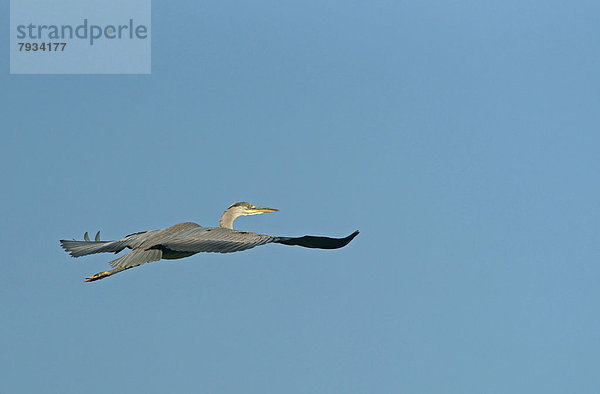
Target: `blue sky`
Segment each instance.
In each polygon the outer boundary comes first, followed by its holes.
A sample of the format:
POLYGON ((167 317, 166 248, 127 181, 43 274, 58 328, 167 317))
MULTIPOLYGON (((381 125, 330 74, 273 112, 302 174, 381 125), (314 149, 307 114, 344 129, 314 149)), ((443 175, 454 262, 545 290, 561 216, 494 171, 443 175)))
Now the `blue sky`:
MULTIPOLYGON (((459 2, 423 1, 395 2, 190 2, 152 4, 152 75, 9 75, 8 39, 0 41, 4 72, 0 73, 2 119, 0 233, 2 246, 0 392, 215 392, 432 393, 598 392, 600 355, 599 280, 599 77, 598 2, 459 2), (236 228, 274 235, 346 235, 358 228, 362 233, 347 247, 332 251, 268 245, 240 253, 197 255, 186 259, 148 264, 91 284, 82 278, 108 268, 109 254, 73 259, 60 249, 58 241, 101 230, 103 239, 116 239, 133 232, 189 221, 214 227, 222 211, 237 200, 281 209, 279 213, 240 218, 236 228)), ((6 1, 0 6, 5 22, 10 12, 6 1)))

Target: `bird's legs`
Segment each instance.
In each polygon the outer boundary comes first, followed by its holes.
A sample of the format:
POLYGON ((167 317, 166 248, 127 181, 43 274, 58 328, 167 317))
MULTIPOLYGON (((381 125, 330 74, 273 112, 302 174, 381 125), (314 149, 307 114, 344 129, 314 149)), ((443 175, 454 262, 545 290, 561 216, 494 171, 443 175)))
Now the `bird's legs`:
POLYGON ((122 271, 133 267, 128 267, 126 268, 116 268, 108 271, 104 271, 96 274, 89 277, 85 278, 84 282, 90 282, 102 279, 122 271))

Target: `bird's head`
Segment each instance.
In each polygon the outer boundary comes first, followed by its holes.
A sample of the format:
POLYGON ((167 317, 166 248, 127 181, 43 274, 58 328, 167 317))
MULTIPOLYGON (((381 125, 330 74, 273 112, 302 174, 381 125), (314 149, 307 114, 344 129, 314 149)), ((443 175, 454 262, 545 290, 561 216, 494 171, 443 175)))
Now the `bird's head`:
POLYGON ((237 202, 233 204, 227 209, 234 211, 239 214, 236 216, 241 216, 254 215, 264 213, 274 212, 278 212, 280 210, 276 209, 256 206, 246 202, 237 202))
POLYGON ((221 227, 229 228, 233 228, 233 222, 237 217, 251 215, 262 214, 260 213, 278 212, 279 210, 271 208, 256 206, 252 204, 245 202, 236 202, 229 207, 223 214, 219 223, 221 227))

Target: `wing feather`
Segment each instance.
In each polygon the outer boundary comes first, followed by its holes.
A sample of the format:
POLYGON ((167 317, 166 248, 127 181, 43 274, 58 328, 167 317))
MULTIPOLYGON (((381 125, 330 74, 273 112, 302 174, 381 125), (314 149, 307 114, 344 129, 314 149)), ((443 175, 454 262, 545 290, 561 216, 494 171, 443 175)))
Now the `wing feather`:
POLYGON ((140 249, 135 249, 121 257, 110 262, 109 263, 113 268, 118 269, 125 269, 137 266, 146 263, 160 260, 162 257, 162 251, 155 249, 144 250, 140 249))
POLYGON ((344 238, 334 238, 318 236, 312 236, 308 235, 301 237, 276 237, 272 242, 288 245, 295 245, 309 248, 328 249, 336 249, 344 247, 356 237, 359 233, 358 230, 344 238))
POLYGON ((270 236, 254 233, 221 228, 207 228, 201 227, 185 231, 160 242, 159 247, 165 248, 174 251, 193 253, 204 252, 227 253, 245 250, 268 243, 273 242, 274 238, 270 236))

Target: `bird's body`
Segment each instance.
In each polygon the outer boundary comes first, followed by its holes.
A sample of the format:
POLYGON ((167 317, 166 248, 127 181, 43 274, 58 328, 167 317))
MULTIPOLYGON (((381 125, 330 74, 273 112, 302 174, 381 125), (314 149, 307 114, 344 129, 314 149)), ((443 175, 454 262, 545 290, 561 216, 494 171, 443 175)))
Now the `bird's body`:
POLYGON ((233 229, 233 221, 239 216, 256 214, 266 212, 278 212, 270 208, 257 207, 247 203, 235 203, 223 213, 220 222, 220 227, 203 227, 195 223, 189 222, 179 223, 164 229, 143 231, 129 235, 120 240, 114 241, 100 241, 98 233, 95 241, 90 241, 86 232, 83 241, 77 241, 61 240, 61 245, 71 256, 76 257, 97 253, 109 252, 118 253, 127 248, 130 252, 110 262, 112 270, 102 272, 87 278, 86 281, 94 281, 142 264, 163 259, 178 259, 188 257, 200 252, 230 253, 244 250, 269 243, 277 243, 302 246, 312 248, 333 249, 343 247, 357 235, 358 231, 345 238, 334 238, 307 236, 294 238, 290 237, 277 237, 233 229))

